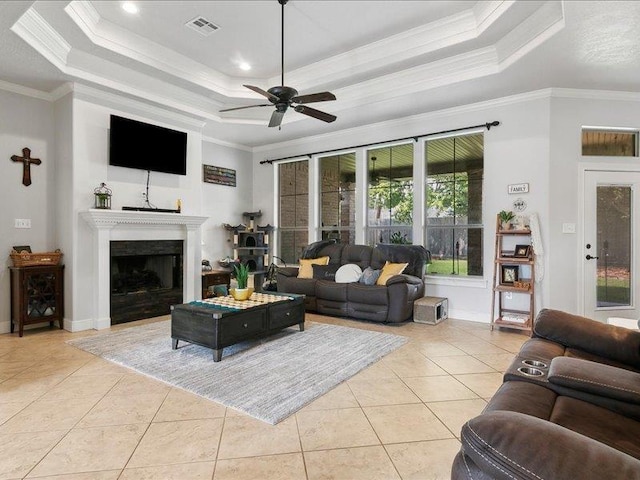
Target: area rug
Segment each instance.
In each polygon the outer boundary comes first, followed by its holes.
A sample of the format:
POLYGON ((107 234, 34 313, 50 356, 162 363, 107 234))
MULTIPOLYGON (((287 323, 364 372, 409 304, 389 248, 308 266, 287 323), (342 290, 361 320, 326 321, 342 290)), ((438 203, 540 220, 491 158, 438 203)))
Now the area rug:
POLYGON ((408 340, 402 336, 332 325, 306 322, 304 332, 300 332, 297 327, 286 329, 276 335, 260 340, 245 342, 224 349, 222 361, 213 363, 212 349, 181 342, 177 351, 171 348, 170 320, 67 341, 71 345, 159 380, 238 410, 270 424, 276 424, 315 399, 404 344, 408 340))

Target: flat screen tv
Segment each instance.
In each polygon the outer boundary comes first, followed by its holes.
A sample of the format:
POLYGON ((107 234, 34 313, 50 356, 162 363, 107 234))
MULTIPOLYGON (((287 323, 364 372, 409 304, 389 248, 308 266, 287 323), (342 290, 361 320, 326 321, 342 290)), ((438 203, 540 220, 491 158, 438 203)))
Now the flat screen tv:
POLYGON ((187 133, 153 125, 115 115, 111 115, 110 121, 109 160, 110 165, 169 173, 173 174, 186 175, 186 157, 187 133))

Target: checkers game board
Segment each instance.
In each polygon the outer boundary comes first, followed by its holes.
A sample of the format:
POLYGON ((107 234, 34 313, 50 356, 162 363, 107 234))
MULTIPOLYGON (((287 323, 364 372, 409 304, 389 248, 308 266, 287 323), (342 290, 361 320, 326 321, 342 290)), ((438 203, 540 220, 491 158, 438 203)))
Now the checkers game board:
POLYGON ((254 292, 249 299, 242 301, 235 300, 231 295, 220 297, 215 297, 197 301, 191 302, 192 305, 219 308, 225 308, 237 310, 243 310, 262 305, 287 300, 293 300, 293 297, 255 292, 254 292))

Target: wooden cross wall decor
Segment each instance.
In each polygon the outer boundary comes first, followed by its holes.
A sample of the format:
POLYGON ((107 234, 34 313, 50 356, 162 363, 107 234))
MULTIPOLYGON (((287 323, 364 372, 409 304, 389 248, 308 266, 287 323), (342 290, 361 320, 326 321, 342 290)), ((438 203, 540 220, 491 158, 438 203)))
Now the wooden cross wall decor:
POLYGON ((28 186, 32 183, 31 180, 31 173, 30 164, 40 165, 42 163, 40 159, 30 157, 32 151, 26 147, 21 150, 23 155, 22 157, 15 155, 11 156, 11 160, 15 162, 23 162, 23 179, 22 181, 23 185, 28 186))

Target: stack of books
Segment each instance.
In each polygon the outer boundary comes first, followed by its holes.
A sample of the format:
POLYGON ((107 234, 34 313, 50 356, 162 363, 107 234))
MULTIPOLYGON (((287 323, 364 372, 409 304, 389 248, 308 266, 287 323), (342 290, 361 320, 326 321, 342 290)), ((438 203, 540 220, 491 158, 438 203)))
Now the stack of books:
POLYGON ((521 324, 526 324, 529 318, 528 314, 511 313, 504 313, 502 317, 503 321, 521 324))

